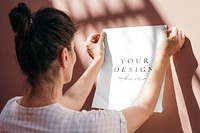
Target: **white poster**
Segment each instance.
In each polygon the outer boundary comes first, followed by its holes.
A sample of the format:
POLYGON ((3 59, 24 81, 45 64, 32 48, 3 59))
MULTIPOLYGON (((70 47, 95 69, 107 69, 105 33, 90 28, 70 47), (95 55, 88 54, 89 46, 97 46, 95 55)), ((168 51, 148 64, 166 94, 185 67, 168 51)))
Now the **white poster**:
MULTIPOLYGON (((106 29, 102 30, 106 33, 104 44, 105 44, 105 61, 99 74, 95 95, 93 100, 92 107, 105 109, 109 109, 120 110, 128 107, 133 106, 142 89, 142 87, 147 79, 152 69, 153 61, 154 63, 155 54, 162 36, 162 29, 167 27, 165 25, 161 25, 157 26, 143 26, 137 27, 115 28, 106 29)), ((154 112, 162 112, 162 100, 164 88, 164 82, 163 84, 160 95, 154 112)))

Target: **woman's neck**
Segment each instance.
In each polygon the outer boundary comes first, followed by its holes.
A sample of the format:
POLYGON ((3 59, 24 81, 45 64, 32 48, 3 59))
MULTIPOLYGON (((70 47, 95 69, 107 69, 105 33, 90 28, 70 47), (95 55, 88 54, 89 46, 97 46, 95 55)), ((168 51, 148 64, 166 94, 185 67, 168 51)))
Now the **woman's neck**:
POLYGON ((56 60, 50 69, 45 74, 41 74, 37 76, 29 89, 27 89, 27 92, 25 96, 21 99, 20 99, 18 103, 23 106, 30 107, 37 107, 49 105, 54 103, 58 103, 62 104, 62 90, 64 82, 63 71, 57 67, 57 60, 56 60))
POLYGON ((20 105, 27 107, 39 107, 49 105, 55 103, 61 103, 62 105, 62 85, 54 85, 54 86, 47 84, 49 85, 40 85, 40 87, 34 89, 38 90, 33 94, 29 93, 31 92, 30 90, 32 89, 28 89, 27 94, 21 98, 21 99, 17 101, 20 105))

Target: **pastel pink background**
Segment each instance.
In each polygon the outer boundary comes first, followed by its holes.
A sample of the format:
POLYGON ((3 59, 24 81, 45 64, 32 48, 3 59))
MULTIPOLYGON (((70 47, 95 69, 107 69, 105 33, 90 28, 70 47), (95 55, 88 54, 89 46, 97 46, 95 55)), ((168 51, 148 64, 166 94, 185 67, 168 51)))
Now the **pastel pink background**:
MULTIPOLYGON (((80 29, 77 34, 76 39, 77 54, 79 58, 75 66, 74 75, 72 82, 64 86, 64 91, 82 74, 84 70, 89 64, 91 60, 85 51, 84 52, 83 42, 90 33, 101 32, 102 28, 115 27, 167 24, 169 27, 174 26, 180 27, 185 32, 188 37, 183 48, 171 60, 171 64, 167 71, 167 75, 165 88, 163 105, 164 109, 162 114, 157 113, 153 114, 148 121, 143 124, 137 133, 200 133, 200 69, 199 65, 200 59, 200 32, 199 34, 200 26, 200 0, 116 0, 63 0, 65 4, 53 4, 54 7, 58 7, 73 17, 80 25, 80 29)), ((0 69, 0 111, 2 109, 8 99, 14 96, 23 95, 24 93, 23 85, 25 84, 24 77, 18 65, 14 48, 14 35, 9 24, 8 13, 19 2, 25 2, 30 6, 32 10, 36 10, 42 6, 52 6, 52 5, 48 0, 33 1, 29 0, 5 0, 0 2, 0 62, 1 60, 0 69)), ((91 101, 94 95, 95 87, 93 89, 86 102, 83 108, 89 110, 91 105, 91 101)), ((59 0, 52 0, 53 2, 59 0)))

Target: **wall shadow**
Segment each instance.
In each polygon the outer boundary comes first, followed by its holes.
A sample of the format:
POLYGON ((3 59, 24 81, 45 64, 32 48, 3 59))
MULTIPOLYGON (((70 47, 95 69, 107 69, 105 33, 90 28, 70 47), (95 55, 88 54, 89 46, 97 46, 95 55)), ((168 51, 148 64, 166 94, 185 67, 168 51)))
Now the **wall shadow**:
POLYGON ((198 75, 195 72, 198 66, 198 63, 196 59, 192 50, 191 43, 189 39, 187 37, 185 43, 181 51, 182 52, 178 52, 173 56, 173 60, 176 72, 181 89, 185 102, 187 111, 188 113, 190 123, 192 132, 195 133, 199 133, 200 129, 200 112, 197 101, 193 92, 192 81, 192 77, 195 76, 198 80, 200 83, 198 75))
MULTIPOLYGON (((121 27, 133 26, 154 25, 161 25, 166 24, 166 23, 159 14, 158 12, 153 5, 150 0, 145 0, 139 1, 137 2, 142 2, 143 6, 143 7, 139 9, 135 9, 131 8, 125 0, 120 3, 124 10, 123 12, 118 13, 114 14, 110 12, 108 8, 107 3, 103 0, 104 4, 103 6, 105 14, 100 16, 92 16, 90 12, 90 10, 86 10, 88 15, 87 18, 83 19, 77 19, 77 20, 80 25, 80 32, 79 37, 82 38, 86 38, 89 34, 91 31, 94 32, 101 32, 102 28, 121 27), (93 29, 90 31, 87 31, 89 27, 93 29), (140 18, 145 19, 145 23, 143 20, 140 20, 140 18)), ((182 133, 183 131, 181 126, 181 122, 179 116, 178 109, 175 96, 174 88, 172 80, 172 75, 170 67, 168 67, 166 78, 165 93, 164 91, 163 100, 163 112, 161 113, 154 113, 147 122, 145 122, 137 132, 138 133, 142 133, 146 132, 151 133, 161 133, 165 132, 167 133, 171 132, 182 133)), ((84 105, 83 109, 89 110, 91 109, 91 105, 95 90, 95 88, 93 88, 93 89, 84 105)), ((89 7, 86 2, 85 4, 84 2, 84 9, 88 9, 89 7)), ((80 60, 85 60, 87 59, 80 57, 82 56, 79 56, 80 60)), ((69 0, 67 4, 70 4, 69 0)), ((72 7, 75 8, 77 7, 72 7)))

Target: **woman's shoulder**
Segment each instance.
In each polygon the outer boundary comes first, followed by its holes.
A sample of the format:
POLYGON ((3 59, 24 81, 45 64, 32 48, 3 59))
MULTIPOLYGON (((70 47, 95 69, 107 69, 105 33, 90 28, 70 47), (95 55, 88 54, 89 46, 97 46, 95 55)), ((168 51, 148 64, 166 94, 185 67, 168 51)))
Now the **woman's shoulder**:
POLYGON ((4 108, 11 105, 16 103, 17 100, 21 98, 21 96, 16 96, 8 100, 4 108))
POLYGON ((17 97, 14 97, 7 101, 6 105, 4 106, 0 114, 0 120, 4 120, 8 118, 8 117, 12 115, 9 114, 13 114, 12 113, 15 109, 16 100, 22 97, 18 96, 15 96, 17 97))

